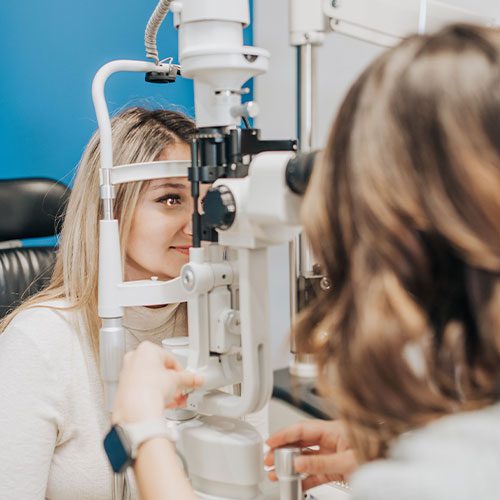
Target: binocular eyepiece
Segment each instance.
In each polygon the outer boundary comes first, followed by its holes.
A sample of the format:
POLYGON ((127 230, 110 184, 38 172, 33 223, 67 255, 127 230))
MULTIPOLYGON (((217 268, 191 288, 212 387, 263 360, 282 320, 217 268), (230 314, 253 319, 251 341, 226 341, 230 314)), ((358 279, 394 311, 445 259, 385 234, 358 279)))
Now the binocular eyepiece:
MULTIPOLYGON (((207 239, 206 234, 209 228, 213 233, 215 228, 224 230, 228 229, 233 224, 236 214, 236 202, 230 189, 224 185, 219 185, 210 189, 207 193, 204 199, 204 213, 202 216, 202 230, 203 240, 207 239)), ((285 169, 285 178, 288 188, 293 192, 299 195, 303 195, 305 193, 318 151, 308 153, 298 153, 290 159, 285 169)))

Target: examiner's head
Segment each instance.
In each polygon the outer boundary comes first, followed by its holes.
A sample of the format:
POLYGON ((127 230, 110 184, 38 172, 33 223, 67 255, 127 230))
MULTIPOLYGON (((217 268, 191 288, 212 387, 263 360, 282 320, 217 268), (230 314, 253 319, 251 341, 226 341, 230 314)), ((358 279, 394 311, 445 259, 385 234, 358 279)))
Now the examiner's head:
POLYGON ((377 59, 356 81, 342 104, 320 164, 315 168, 306 197, 303 218, 314 252, 334 284, 304 316, 297 329, 302 342, 316 350, 320 365, 365 459, 383 454, 388 441, 402 432, 454 411, 483 406, 499 397, 500 344, 500 30, 466 25, 453 25, 433 35, 412 36, 377 59))

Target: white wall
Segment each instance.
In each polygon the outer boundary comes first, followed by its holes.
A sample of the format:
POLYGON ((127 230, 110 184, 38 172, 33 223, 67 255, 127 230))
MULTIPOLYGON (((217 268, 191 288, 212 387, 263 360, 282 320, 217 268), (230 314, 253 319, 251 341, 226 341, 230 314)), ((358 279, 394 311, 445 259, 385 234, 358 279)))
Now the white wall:
MULTIPOLYGON (((296 49, 288 45, 288 0, 254 0, 254 44, 271 52, 270 70, 267 74, 257 78, 255 84, 255 94, 260 106, 261 114, 257 120, 257 126, 262 129, 263 136, 271 138, 297 138, 296 125, 296 49)), ((351 83, 370 61, 383 51, 378 47, 331 32, 326 37, 324 45, 317 48, 317 93, 316 146, 321 147, 324 143, 335 112, 343 96, 351 83)))
MULTIPOLYGON (((261 115, 256 121, 257 126, 262 129, 263 137, 284 138, 296 137, 296 49, 288 45, 288 0, 254 0, 254 44, 271 52, 270 70, 267 74, 257 78, 255 85, 255 95, 261 109, 261 115)), ((331 122, 342 98, 356 77, 383 49, 374 45, 334 33, 327 33, 324 45, 318 48, 316 143, 317 147, 324 145, 331 122)), ((477 14, 495 18, 500 22, 500 0, 444 0, 444 3, 472 10, 477 14)))
MULTIPOLYGON (((297 137, 296 116, 296 49, 288 46, 288 0, 254 0, 254 44, 271 52, 270 71, 265 75, 255 79, 255 97, 260 106, 261 114, 256 121, 256 126, 261 129, 263 138, 287 139, 297 137)), ((357 76, 383 49, 379 47, 335 33, 328 33, 324 45, 317 49, 317 106, 315 147, 320 148, 324 146, 335 113, 345 93, 357 76)), ((290 358, 286 346, 289 323, 288 254, 286 247, 274 248, 271 258, 272 276, 271 289, 273 336, 272 343, 274 368, 285 367, 290 358)), ((494 17, 500 21, 500 0, 443 0, 452 5, 474 10, 477 14, 494 17)))

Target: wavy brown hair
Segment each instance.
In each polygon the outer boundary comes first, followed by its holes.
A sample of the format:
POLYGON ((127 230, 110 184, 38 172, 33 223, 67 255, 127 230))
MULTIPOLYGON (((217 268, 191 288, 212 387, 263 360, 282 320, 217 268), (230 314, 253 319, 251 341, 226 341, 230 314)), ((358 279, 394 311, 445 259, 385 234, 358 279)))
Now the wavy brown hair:
POLYGON ((315 253, 334 285, 303 315, 296 328, 300 344, 316 351, 323 388, 333 395, 362 461, 384 456, 390 441, 404 432, 454 412, 480 408, 499 399, 500 346, 500 31, 471 25, 452 25, 433 35, 410 37, 375 61, 352 86, 340 109, 325 151, 312 176, 302 216, 315 253))

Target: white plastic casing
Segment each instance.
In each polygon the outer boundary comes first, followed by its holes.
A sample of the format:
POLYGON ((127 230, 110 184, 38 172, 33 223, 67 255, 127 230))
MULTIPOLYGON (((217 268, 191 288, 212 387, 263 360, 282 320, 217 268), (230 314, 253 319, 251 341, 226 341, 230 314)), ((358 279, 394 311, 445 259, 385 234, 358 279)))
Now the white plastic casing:
POLYGON ((322 9, 322 0, 289 0, 289 23, 290 45, 297 46, 308 44, 319 45, 323 43, 324 39, 324 32, 327 25, 327 20, 322 9))
POLYGON ((98 313, 101 318, 115 318, 123 316, 123 309, 117 299, 117 285, 122 282, 122 277, 118 222, 115 218, 114 220, 100 220, 99 247, 98 300, 98 313))
MULTIPOLYGON (((408 35, 417 32, 419 25, 419 13, 421 5, 421 0, 338 0, 333 6, 331 0, 323 0, 323 8, 325 15, 331 19, 331 28, 338 32, 384 46, 392 46, 408 35)), ((454 22, 464 22, 490 25, 494 25, 494 19, 475 14, 473 8, 465 9, 453 6, 439 1, 427 0, 427 11, 426 30, 430 32, 440 28, 446 24, 454 22)))
POLYGON ((249 9, 247 0, 180 0, 175 3, 174 23, 179 30, 179 61, 182 67, 182 76, 194 79, 195 109, 197 127, 219 127, 239 125, 240 118, 230 111, 241 104, 241 86, 252 77, 263 73, 268 70, 269 54, 266 50, 243 45, 243 27, 249 23, 249 9))
POLYGON ((231 191, 236 201, 236 214, 234 222, 230 228, 219 232, 219 244, 239 248, 255 248, 284 243, 292 240, 301 232, 300 219, 300 209, 302 197, 293 193, 286 183, 286 167, 290 159, 295 155, 291 152, 267 152, 256 155, 249 168, 249 176, 243 179, 221 179, 215 182, 213 186, 226 185, 231 191))
POLYGON ((263 449, 262 439, 256 429, 251 425, 243 421, 226 418, 219 416, 215 417, 207 416, 182 424, 179 428, 178 450, 184 456, 189 467, 189 474, 192 485, 197 493, 203 492, 199 498, 224 499, 257 500, 262 498, 261 486, 263 479, 262 455, 263 449))
POLYGON ((181 23, 187 23, 212 20, 217 21, 234 21, 242 24, 247 27, 250 22, 250 17, 249 4, 247 0, 178 0, 173 2, 172 9, 174 13, 174 24, 177 29, 181 23))

